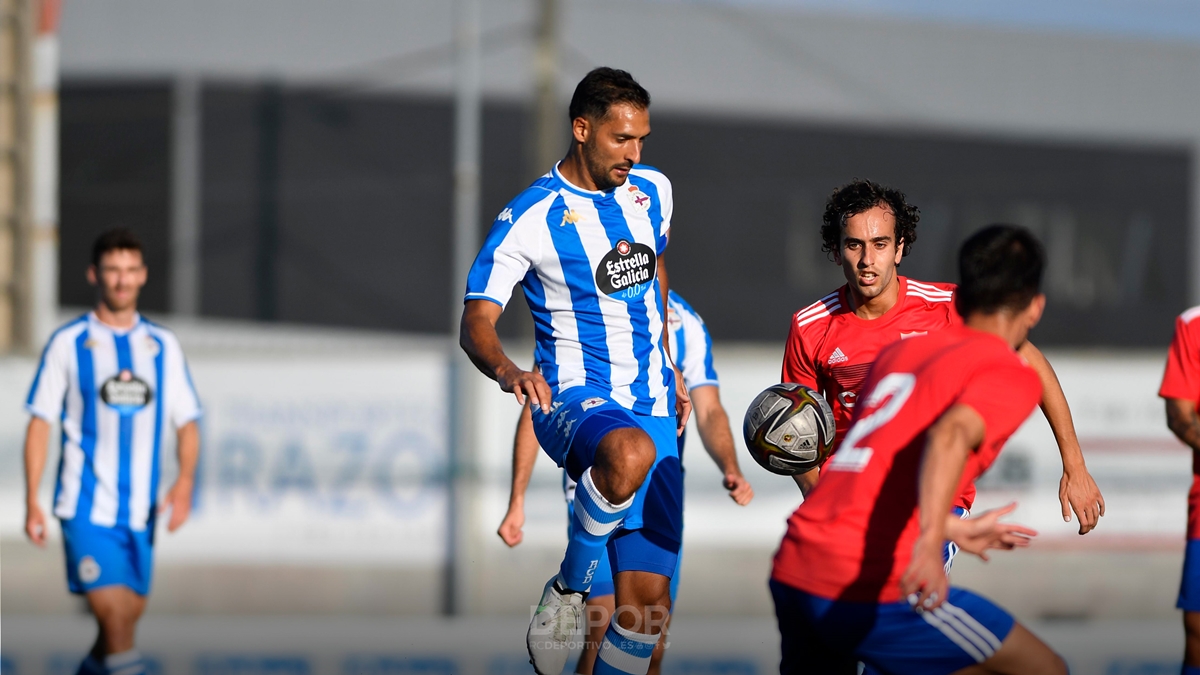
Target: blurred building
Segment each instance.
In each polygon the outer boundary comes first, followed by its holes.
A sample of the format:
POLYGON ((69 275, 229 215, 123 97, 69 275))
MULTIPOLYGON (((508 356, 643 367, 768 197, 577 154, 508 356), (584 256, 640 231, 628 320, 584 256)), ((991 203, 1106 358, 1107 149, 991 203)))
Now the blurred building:
MULTIPOLYGON (((654 95, 654 134, 643 160, 665 170, 677 186, 671 280, 701 309, 719 339, 780 341, 790 313, 841 282, 819 247, 817 232, 824 198, 832 188, 856 175, 901 186, 923 210, 919 239, 903 271, 926 280, 952 279, 954 247, 973 229, 996 220, 1022 223, 1044 236, 1052 261, 1047 282, 1052 309, 1036 338, 1055 345, 1162 345, 1168 340, 1172 316, 1200 297, 1194 158, 1200 138, 1200 44, 835 14, 744 5, 626 0, 564 1, 559 88, 564 104, 580 75, 600 64, 632 71, 654 95)), ((151 310, 194 310, 206 315, 444 333, 449 292, 452 2, 289 1, 203 3, 102 0, 68 4, 62 23, 61 302, 82 305, 91 299, 81 275, 91 234, 119 222, 144 232, 155 272, 173 283, 148 286, 145 301, 151 310)), ((524 0, 485 2, 484 222, 545 167, 531 167, 534 3, 524 0)))

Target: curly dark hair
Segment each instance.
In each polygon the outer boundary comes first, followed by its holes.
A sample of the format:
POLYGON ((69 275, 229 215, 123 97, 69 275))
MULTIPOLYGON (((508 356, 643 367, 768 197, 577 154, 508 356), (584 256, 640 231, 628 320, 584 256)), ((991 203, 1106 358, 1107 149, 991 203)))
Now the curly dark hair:
POLYGON ((895 231, 897 242, 903 242, 903 255, 908 255, 917 238, 916 227, 920 218, 919 208, 907 203, 904 193, 868 180, 856 179, 834 190, 827 200, 821 228, 822 250, 832 255, 839 250, 841 235, 847 219, 877 206, 886 205, 892 212, 896 220, 895 231))

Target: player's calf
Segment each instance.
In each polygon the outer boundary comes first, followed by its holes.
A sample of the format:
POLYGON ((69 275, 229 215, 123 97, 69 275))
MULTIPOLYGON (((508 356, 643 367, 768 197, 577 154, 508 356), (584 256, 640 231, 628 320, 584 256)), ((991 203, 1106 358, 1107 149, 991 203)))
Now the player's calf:
POLYGON ((1185 634, 1184 675, 1200 675, 1200 612, 1184 611, 1183 616, 1185 634))
POLYGON ((616 580, 616 608, 595 662, 594 675, 645 675, 648 671, 655 648, 664 632, 670 616, 670 578, 654 573, 639 571, 618 573, 616 580))

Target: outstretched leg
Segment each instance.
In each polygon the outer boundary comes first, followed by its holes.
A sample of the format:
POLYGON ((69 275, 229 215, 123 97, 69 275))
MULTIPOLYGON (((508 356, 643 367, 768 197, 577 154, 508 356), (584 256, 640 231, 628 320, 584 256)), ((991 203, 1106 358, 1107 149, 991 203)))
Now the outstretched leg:
POLYGON ((960 670, 954 675, 1067 675, 1068 671, 1066 664, 1053 650, 1019 623, 1016 623, 995 654, 979 665, 960 670))

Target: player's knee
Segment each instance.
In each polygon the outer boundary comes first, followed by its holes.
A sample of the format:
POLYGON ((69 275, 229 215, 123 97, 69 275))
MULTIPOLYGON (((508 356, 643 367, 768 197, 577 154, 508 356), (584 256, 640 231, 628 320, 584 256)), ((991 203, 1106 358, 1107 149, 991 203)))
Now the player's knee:
POLYGON ((625 501, 639 488, 653 465, 656 453, 653 442, 645 432, 639 429, 626 428, 615 430, 606 435, 599 446, 595 465, 606 475, 606 483, 614 494, 605 494, 606 498, 618 502, 625 501))

